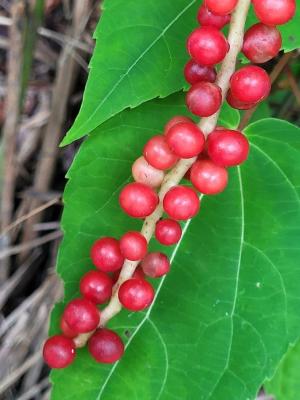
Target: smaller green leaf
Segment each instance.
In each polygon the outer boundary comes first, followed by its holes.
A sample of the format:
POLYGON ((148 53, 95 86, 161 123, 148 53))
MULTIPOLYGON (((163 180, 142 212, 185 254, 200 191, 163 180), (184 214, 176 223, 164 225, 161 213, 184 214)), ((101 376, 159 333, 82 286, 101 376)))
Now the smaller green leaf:
POLYGON ((274 395, 276 400, 296 400, 299 398, 300 388, 300 340, 294 347, 290 348, 288 352, 282 361, 275 375, 271 381, 266 383, 265 386, 266 391, 271 394, 274 395))

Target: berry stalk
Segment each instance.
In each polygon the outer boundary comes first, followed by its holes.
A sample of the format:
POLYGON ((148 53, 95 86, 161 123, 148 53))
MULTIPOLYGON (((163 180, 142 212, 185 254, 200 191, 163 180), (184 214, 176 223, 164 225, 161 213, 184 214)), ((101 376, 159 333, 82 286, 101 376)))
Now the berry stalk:
MULTIPOLYGON (((232 15, 228 39, 230 45, 230 49, 225 58, 218 74, 216 84, 222 89, 222 100, 224 103, 230 84, 230 79, 235 70, 237 58, 243 44, 244 30, 246 19, 251 2, 251 0, 239 0, 235 10, 232 15)), ((196 157, 188 159, 181 159, 169 173, 165 177, 162 183, 159 195, 160 202, 155 210, 150 216, 145 219, 141 232, 149 243, 155 231, 156 224, 163 215, 163 209, 162 200, 172 187, 178 185, 188 171, 198 158, 196 157)), ((132 261, 126 260, 122 268, 117 282, 114 287, 112 296, 110 301, 106 308, 101 313, 101 318, 100 327, 107 325, 108 321, 121 311, 122 307, 118 297, 118 292, 120 285, 132 277, 140 261, 132 261)), ((215 129, 219 117, 220 109, 210 117, 202 118, 198 125, 206 137, 215 129)), ((80 335, 74 339, 76 347, 83 347, 94 332, 89 333, 80 335)))

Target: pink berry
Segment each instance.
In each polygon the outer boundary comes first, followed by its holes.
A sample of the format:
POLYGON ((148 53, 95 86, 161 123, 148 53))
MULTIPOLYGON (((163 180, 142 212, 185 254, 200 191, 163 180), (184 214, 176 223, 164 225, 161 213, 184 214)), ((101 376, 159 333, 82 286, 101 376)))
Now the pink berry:
POLYGON ((140 311, 148 307, 152 302, 154 298, 155 293, 153 288, 150 283, 145 280, 141 279, 129 279, 122 284, 119 289, 118 296, 121 303, 124 307, 132 311, 140 311))
POLYGON ((223 129, 219 129, 211 133, 208 137, 207 144, 208 152, 209 156, 214 163, 220 166, 225 167, 229 167, 238 165, 244 162, 248 158, 249 150, 249 143, 246 137, 239 131, 223 129))
POLYGON ((62 316, 60 323, 60 328, 64 336, 65 336, 72 339, 76 337, 77 335, 77 333, 72 330, 68 325, 63 317, 62 316))
POLYGON ((256 106, 257 103, 245 103, 240 101, 232 95, 231 91, 229 89, 226 99, 229 105, 233 108, 240 110, 247 110, 252 108, 256 106))
POLYGON ((258 19, 262 22, 267 25, 279 25, 287 23, 288 21, 292 19, 295 13, 296 9, 296 0, 252 0, 253 4, 255 13, 258 19))
POLYGON ((168 191, 163 200, 163 206, 166 213, 172 218, 176 220, 187 220, 193 217, 198 213, 200 206, 200 201, 196 193, 192 188, 184 186, 175 186, 168 191))
POLYGON ((159 187, 161 185, 164 178, 164 172, 153 167, 149 164, 143 156, 140 156, 134 163, 132 167, 132 174, 135 181, 152 187, 155 188, 159 187))
MULTIPOLYGON (((205 0, 205 4, 208 9, 214 14, 223 16, 229 14, 233 11, 236 6, 238 2, 238 0, 205 0)), ((263 1, 265 0, 261 0, 259 1, 263 1)))
POLYGON ((143 270, 146 275, 152 278, 157 278, 166 275, 170 270, 170 262, 167 256, 162 253, 156 252, 152 252, 154 253, 148 253, 146 257, 143 260, 141 266, 143 270))
POLYGON ((205 66, 203 66, 199 64, 195 61, 194 60, 190 60, 186 65, 184 71, 184 73, 186 81, 192 85, 196 84, 196 83, 205 81, 209 82, 214 83, 216 79, 217 73, 215 69, 211 67, 205 66))
POLYGON ((271 82, 269 77, 265 70, 257 66, 247 66, 242 68, 233 74, 230 81, 232 95, 241 102, 246 103, 256 103, 264 99, 269 95, 271 88, 271 82))
POLYGON ((256 63, 264 63, 268 61, 277 56, 281 48, 282 42, 281 34, 277 28, 260 23, 258 23, 249 28, 244 37, 244 42, 242 50, 244 54, 251 62, 256 63))
POLYGON ((102 328, 99 329, 93 334, 88 343, 88 347, 89 351, 93 357, 97 362, 102 363, 109 364, 114 363, 119 360, 122 356, 124 352, 124 345, 120 336, 111 330, 102 328))
POLYGON ((157 135, 148 141, 144 148, 144 156, 148 163, 154 167, 160 170, 164 170, 172 168, 176 164, 178 160, 177 156, 174 154, 172 152, 168 146, 165 137, 161 135, 157 135))
POLYGON ((121 251, 124 257, 129 260, 133 261, 137 261, 141 259, 146 255, 147 251, 148 244, 146 239, 145 238, 141 233, 137 232, 127 232, 120 240, 120 245, 121 251))
POLYGON ((93 245, 91 251, 91 259, 94 265, 100 270, 104 272, 112 272, 121 268, 124 262, 124 258, 121 253, 119 243, 116 239, 109 237, 105 237, 96 241, 93 245))
POLYGON ((202 65, 207 66, 212 66, 221 62, 225 57, 229 49, 229 45, 224 35, 217 28, 209 26, 205 26, 195 29, 191 34, 188 39, 187 44, 187 48, 190 55, 196 62, 202 65))
POLYGON ((72 331, 76 332, 77 334, 90 332, 97 328, 100 320, 100 313, 95 304, 86 299, 82 299, 78 298, 71 301, 66 307, 63 314, 63 318, 72 331))
POLYGON ((44 360, 50 368, 59 369, 65 368, 73 362, 76 354, 75 351, 75 346, 73 342, 70 338, 65 337, 61 335, 57 335, 49 338, 45 343, 43 349, 43 356, 44 360))
POLYGON ((108 301, 112 294, 112 288, 113 284, 112 280, 108 275, 101 271, 92 271, 87 272, 81 279, 80 284, 80 291, 83 297, 92 302, 96 304, 102 304, 108 301))
POLYGON ((199 82, 191 87, 187 95, 186 100, 187 105, 190 111, 194 114, 201 117, 207 117, 212 115, 216 113, 219 109, 221 105, 222 101, 222 93, 220 87, 213 83, 207 82, 199 82))
POLYGON ((170 219, 161 219, 163 220, 158 221, 156 225, 155 234, 156 239, 162 244, 167 246, 172 245, 178 243, 181 237, 182 233, 182 229, 180 225, 177 221, 170 219))
POLYGON ((229 15, 219 15, 213 14, 210 10, 209 11, 205 5, 202 5, 199 9, 197 19, 198 17, 198 21, 201 26, 212 26, 218 29, 221 29, 230 22, 231 16, 229 15))
POLYGON ((119 198, 120 204, 122 208, 126 213, 132 217, 139 218, 144 218, 152 214, 159 202, 159 199, 157 194, 151 187, 141 183, 131 183, 126 185, 122 191, 119 198))
POLYGON ((164 133, 165 135, 168 131, 170 129, 174 126, 179 123, 187 122, 193 123, 193 121, 192 119, 185 116, 175 116, 166 124, 164 129, 164 133))
POLYGON ((205 142, 205 138, 203 133, 196 124, 189 122, 182 122, 184 123, 179 123, 167 131, 166 136, 167 143, 170 148, 178 157, 183 158, 191 158, 196 156, 201 153, 204 147, 205 142))
POLYGON ((223 191, 227 185, 228 181, 228 173, 226 169, 213 163, 211 160, 200 160, 195 162, 191 170, 191 181, 195 188, 200 192, 207 195, 211 195, 219 193, 223 191))

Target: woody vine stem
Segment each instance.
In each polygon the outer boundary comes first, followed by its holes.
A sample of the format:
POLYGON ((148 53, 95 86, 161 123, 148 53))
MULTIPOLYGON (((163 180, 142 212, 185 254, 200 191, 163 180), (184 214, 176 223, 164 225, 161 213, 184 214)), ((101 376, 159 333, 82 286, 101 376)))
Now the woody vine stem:
MULTIPOLYGON (((251 0, 239 0, 238 4, 232 16, 228 38, 230 49, 225 58, 218 74, 216 84, 221 88, 222 92, 223 102, 228 91, 230 79, 235 70, 237 58, 243 44, 244 29, 247 16, 251 2, 251 0)), ((141 232, 149 243, 154 233, 156 224, 163 214, 163 210, 162 201, 166 193, 174 186, 178 184, 197 159, 197 157, 189 159, 182 159, 177 164, 166 176, 161 186, 159 194, 160 202, 155 211, 149 217, 145 219, 141 232)), ((113 294, 109 303, 105 309, 101 313, 101 318, 100 327, 105 326, 108 322, 112 318, 121 311, 122 307, 118 297, 118 291, 121 284, 132 277, 140 261, 133 261, 125 260, 117 282, 114 287, 113 294)), ((206 118, 202 118, 198 125, 206 137, 214 130, 217 124, 220 111, 211 116, 206 118)), ((83 347, 94 332, 89 333, 80 335, 74 339, 76 347, 83 347)))

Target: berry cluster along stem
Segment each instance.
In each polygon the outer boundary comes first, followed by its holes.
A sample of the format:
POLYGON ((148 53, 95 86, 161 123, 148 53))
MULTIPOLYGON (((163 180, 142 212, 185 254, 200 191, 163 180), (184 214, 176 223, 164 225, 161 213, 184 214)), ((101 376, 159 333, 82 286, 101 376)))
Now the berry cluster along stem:
MULTIPOLYGON (((239 0, 236 8, 232 16, 228 38, 230 49, 225 58, 218 74, 216 84, 221 88, 222 92, 223 101, 225 100, 228 90, 231 76, 235 71, 236 61, 243 44, 244 30, 246 20, 251 0, 239 0)), ((166 175, 161 187, 159 194, 160 202, 156 209, 150 216, 145 219, 141 232, 149 243, 154 233, 156 224, 163 215, 163 210, 162 201, 167 192, 181 181, 186 173, 196 161, 197 157, 187 159, 181 159, 171 171, 166 175)), ((118 280, 115 285, 113 290, 113 294, 109 303, 101 313, 101 318, 100 327, 107 325, 108 321, 121 311, 122 307, 118 297, 118 291, 121 284, 132 277, 140 261, 132 261, 126 260, 121 270, 118 280)), ((213 115, 206 118, 202 118, 198 125, 206 137, 214 130, 217 124, 220 111, 218 111, 213 115)), ((89 333, 80 335, 74 339, 76 347, 83 347, 94 332, 89 333)))

